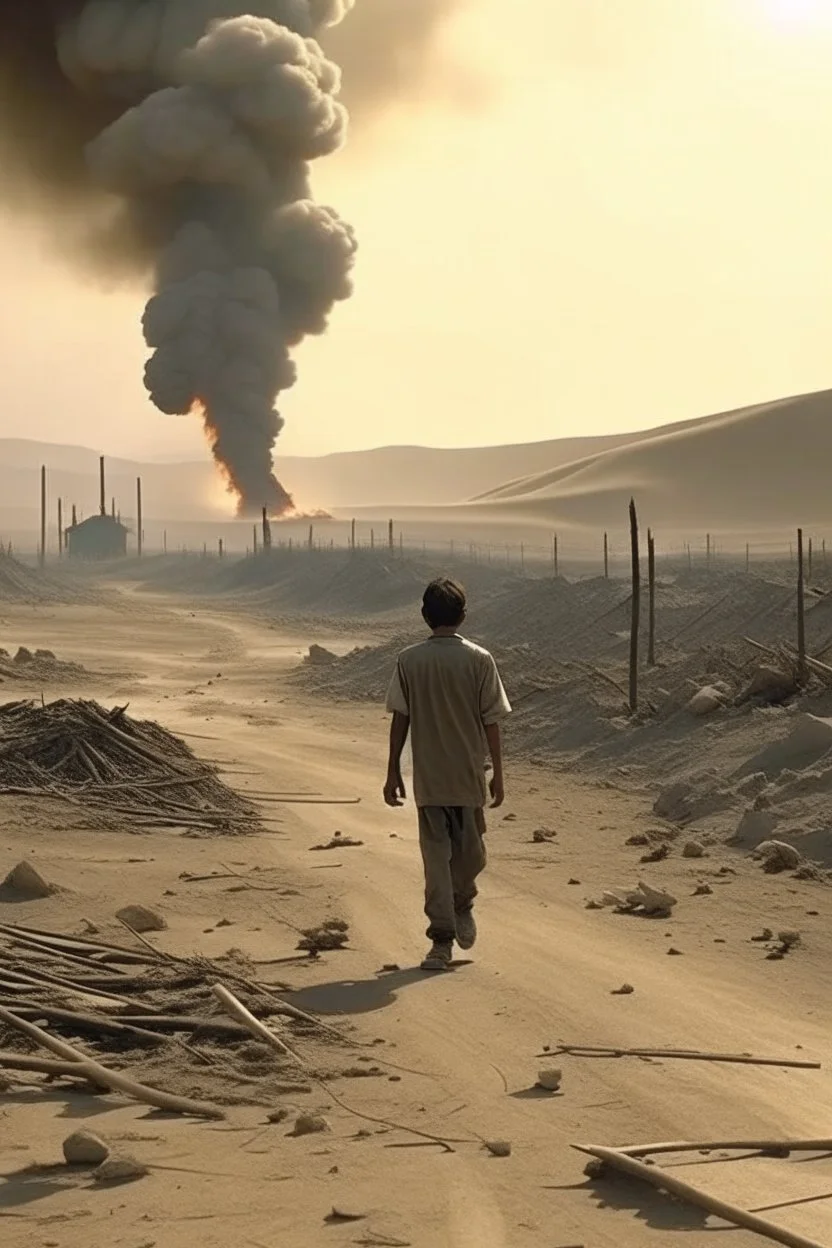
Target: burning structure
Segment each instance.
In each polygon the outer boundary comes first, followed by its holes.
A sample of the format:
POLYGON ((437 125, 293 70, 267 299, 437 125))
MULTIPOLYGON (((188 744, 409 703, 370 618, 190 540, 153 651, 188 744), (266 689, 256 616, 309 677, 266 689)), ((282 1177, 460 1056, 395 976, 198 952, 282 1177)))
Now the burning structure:
MULTIPOLYGON (((310 163, 335 151, 345 140, 348 115, 339 101, 340 69, 324 55, 317 37, 353 8, 350 0, 0 0, 0 149, 5 179, 30 194, 61 202, 61 228, 89 265, 149 280, 153 288, 142 322, 150 352, 144 380, 154 405, 170 414, 201 413, 213 452, 243 513, 285 513, 293 503, 273 474, 272 451, 282 424, 276 397, 296 381, 292 351, 307 335, 323 333, 333 304, 349 297, 356 241, 352 230, 333 209, 312 201, 310 163)), ((84 523, 111 534, 105 513, 84 523)), ((80 539, 81 524, 67 531, 71 551, 80 539)))
POLYGON ((104 456, 100 460, 100 502, 99 513, 79 522, 74 519, 72 524, 66 529, 64 534, 68 555, 73 558, 92 559, 106 559, 124 557, 127 553, 127 542, 128 530, 115 515, 108 515, 106 509, 106 498, 104 456))

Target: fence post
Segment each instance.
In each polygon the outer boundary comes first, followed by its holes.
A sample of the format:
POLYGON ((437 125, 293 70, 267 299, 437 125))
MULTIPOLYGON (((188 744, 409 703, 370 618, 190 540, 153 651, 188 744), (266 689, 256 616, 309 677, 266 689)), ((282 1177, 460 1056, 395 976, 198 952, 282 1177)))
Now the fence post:
POLYGON ((632 498, 629 506, 630 522, 632 577, 632 603, 630 641, 629 682, 629 710, 634 714, 638 708, 638 668, 640 609, 640 563, 638 521, 635 502, 632 498))
POLYGON ((394 551, 394 522, 390 518, 388 526, 388 544, 390 551, 394 551))
POLYGON ((808 553, 807 576, 809 583, 811 584, 813 573, 813 540, 810 536, 808 540, 808 553))
POLYGON ((553 569, 554 577, 557 579, 559 575, 559 546, 558 535, 556 532, 553 536, 553 569))
POLYGON ((797 592, 798 673, 801 680, 805 680, 807 675, 805 627, 804 563, 803 550, 803 530, 799 527, 797 534, 798 581, 797 592))
POLYGON ((350 548, 353 552, 356 547, 356 522, 353 518, 351 522, 350 539, 350 548))
POLYGON ((219 558, 223 558, 224 554, 224 546, 223 539, 220 537, 218 540, 218 554, 219 558))
POLYGON ((709 532, 706 536, 706 562, 710 567, 711 559, 711 536, 709 532))
POLYGON ((746 573, 748 574, 750 571, 750 544, 746 542, 746 573))
POLYGON ((649 621, 648 644, 648 665, 652 667, 656 665, 655 650, 655 593, 656 589, 655 578, 655 539, 652 531, 648 529, 648 557, 649 621))
POLYGON ((604 532, 604 578, 609 580, 609 550, 608 533, 604 532))

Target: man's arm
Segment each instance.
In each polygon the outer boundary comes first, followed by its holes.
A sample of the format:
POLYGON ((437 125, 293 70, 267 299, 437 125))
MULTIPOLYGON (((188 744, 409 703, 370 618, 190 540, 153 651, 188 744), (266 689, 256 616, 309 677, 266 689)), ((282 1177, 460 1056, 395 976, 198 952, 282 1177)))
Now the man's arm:
POLYGON ((409 717, 398 711, 394 711, 390 728, 388 770, 383 792, 385 803, 392 807, 401 807, 406 796, 406 792, 401 773, 401 758, 408 735, 410 726, 409 717))
POLYGON ((501 734, 499 722, 484 725, 489 752, 492 763, 492 777, 490 783, 490 789, 492 800, 492 808, 501 807, 505 799, 501 734))
POLYGON ((505 799, 502 747, 500 721, 512 711, 496 665, 492 656, 488 654, 480 696, 480 713, 492 764, 492 776, 490 787, 493 808, 501 807, 505 799))
POLYGON ((389 740, 389 751, 387 776, 383 790, 384 801, 388 806, 399 807, 403 804, 406 794, 401 772, 401 758, 408 735, 410 726, 409 704, 401 662, 398 662, 391 679, 387 695, 387 709, 392 715, 389 740))

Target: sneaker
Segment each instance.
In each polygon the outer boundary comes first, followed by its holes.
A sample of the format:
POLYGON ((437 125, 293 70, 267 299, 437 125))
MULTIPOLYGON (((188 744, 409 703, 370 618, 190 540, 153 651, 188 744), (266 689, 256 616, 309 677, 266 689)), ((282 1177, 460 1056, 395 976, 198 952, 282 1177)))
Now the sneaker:
POLYGON ((467 951, 474 947, 477 937, 477 927, 473 912, 469 910, 456 914, 456 938, 460 949, 467 951))
POLYGON ((450 970, 452 962, 452 942, 434 942, 431 948, 421 964, 421 969, 428 971, 445 971, 450 970))

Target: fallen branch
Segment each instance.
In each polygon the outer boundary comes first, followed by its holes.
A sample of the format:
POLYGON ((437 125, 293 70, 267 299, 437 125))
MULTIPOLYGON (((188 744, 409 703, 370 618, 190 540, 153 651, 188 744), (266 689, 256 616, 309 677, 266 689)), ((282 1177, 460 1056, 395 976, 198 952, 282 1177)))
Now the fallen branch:
POLYGON ((579 1057, 597 1058, 648 1057, 665 1059, 688 1060, 770 1066, 817 1070, 822 1068, 820 1062, 787 1058, 779 1058, 757 1057, 753 1055, 677 1049, 625 1048, 598 1046, 561 1044, 536 1056, 541 1059, 552 1056, 553 1053, 579 1057))
MULTIPOLYGON (((41 1073, 56 1077, 68 1077, 86 1082, 92 1082, 91 1076, 87 1075, 81 1068, 77 1062, 61 1061, 56 1059, 42 1058, 35 1055, 5 1052, 0 1052, 0 1069, 24 1071, 34 1073, 41 1073)), ((103 1086, 97 1083, 97 1087, 103 1086)))
POLYGON ((225 1112, 218 1107, 164 1092, 139 1083, 120 1073, 110 1070, 64 1041, 53 1036, 32 1023, 18 1017, 11 1011, 0 1005, 0 1021, 20 1031, 36 1043, 68 1061, 76 1063, 78 1070, 84 1074, 90 1082, 122 1092, 136 1100, 164 1111, 214 1119, 225 1119, 225 1112))
POLYGON ((769 1220, 747 1211, 729 1202, 721 1200, 666 1172, 655 1166, 650 1166, 621 1150, 597 1146, 572 1145, 575 1149, 654 1187, 686 1201, 737 1226, 742 1227, 789 1248, 828 1248, 828 1246, 778 1226, 769 1220))
POLYGON ((158 960, 162 960, 172 963, 177 963, 181 964, 187 960, 179 958, 162 950, 158 949, 124 919, 116 916, 119 923, 137 939, 142 944, 155 955, 158 960))
POLYGON ((215 996, 227 1012, 233 1016, 249 1032, 283 1055, 302 1065, 302 1059, 269 1028, 254 1016, 227 988, 220 984, 214 984, 212 990, 215 996))
POLYGON ((621 1153, 631 1157, 641 1157, 672 1153, 697 1152, 705 1153, 720 1150, 725 1150, 783 1155, 793 1152, 832 1152, 832 1139, 828 1138, 803 1140, 723 1140, 699 1142, 666 1142, 616 1149, 621 1153))

